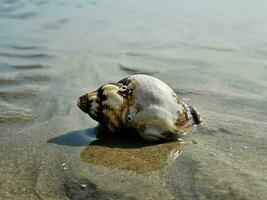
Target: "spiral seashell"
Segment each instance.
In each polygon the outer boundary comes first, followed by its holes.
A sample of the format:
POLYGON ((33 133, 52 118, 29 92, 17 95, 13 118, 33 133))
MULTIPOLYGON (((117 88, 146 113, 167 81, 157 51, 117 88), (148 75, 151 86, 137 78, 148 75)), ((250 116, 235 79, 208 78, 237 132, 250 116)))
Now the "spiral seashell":
POLYGON ((77 104, 79 108, 101 124, 106 126, 111 131, 115 131, 127 128, 133 129, 139 133, 144 138, 153 140, 162 139, 175 140, 186 133, 191 129, 192 125, 201 123, 201 117, 194 107, 188 105, 164 82, 154 77, 142 74, 138 74, 127 77, 121 80, 117 83, 108 83, 102 86, 97 90, 86 94, 80 97, 77 104))

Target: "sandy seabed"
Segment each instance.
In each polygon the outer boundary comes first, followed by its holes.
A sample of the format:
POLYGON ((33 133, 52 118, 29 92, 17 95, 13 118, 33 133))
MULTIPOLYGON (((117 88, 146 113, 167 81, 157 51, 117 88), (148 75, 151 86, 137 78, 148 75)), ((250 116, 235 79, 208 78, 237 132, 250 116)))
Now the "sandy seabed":
POLYGON ((267 121, 266 38, 262 36, 266 31, 262 18, 266 17, 264 6, 231 3, 228 13, 224 13, 224 7, 218 2, 211 6, 206 0, 202 4, 190 1, 194 6, 180 2, 170 2, 163 6, 159 1, 149 1, 154 9, 144 6, 142 1, 118 1, 114 2, 90 1, 86 3, 81 1, 73 3, 66 1, 28 2, 18 0, 11 3, 6 2, 0 5, 0 27, 5 27, 0 35, 0 199, 161 199, 267 199, 267 135, 267 121), (159 143, 148 143, 135 138, 110 137, 99 139, 95 138, 100 131, 95 122, 79 110, 76 106, 76 101, 79 96, 98 87, 107 82, 116 82, 124 77, 136 73, 143 73, 153 75, 165 81, 187 102, 197 107, 203 118, 203 124, 194 128, 181 142, 159 143), (238 7, 246 11, 237 16, 235 11, 238 7), (255 16, 250 24, 246 21, 249 16, 255 16), (182 6, 181 13, 176 11, 182 6))

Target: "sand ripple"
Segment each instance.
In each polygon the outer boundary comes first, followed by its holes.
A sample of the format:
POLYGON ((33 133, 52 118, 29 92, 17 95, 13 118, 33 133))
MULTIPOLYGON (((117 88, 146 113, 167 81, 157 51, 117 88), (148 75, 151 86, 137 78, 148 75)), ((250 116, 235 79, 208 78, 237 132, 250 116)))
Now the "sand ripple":
POLYGON ((10 42, 2 46, 0 54, 0 58, 3 58, 2 67, 2 72, 0 75, 0 122, 18 122, 27 120, 31 119, 34 113, 31 111, 35 109, 31 105, 31 109, 28 108, 29 104, 29 99, 33 100, 33 99, 38 97, 42 92, 44 92, 49 85, 49 81, 55 76, 54 70, 52 70, 49 64, 48 64, 53 56, 43 51, 45 48, 29 43, 22 43, 18 42, 10 43, 10 42))
POLYGON ((30 109, 22 108, 14 105, 2 103, 0 105, 0 122, 8 122, 25 121, 31 119, 32 115, 31 111, 30 109))
POLYGON ((48 58, 52 56, 44 53, 36 53, 26 54, 14 53, 4 52, 0 52, 0 56, 4 57, 13 58, 29 58, 27 59, 32 58, 30 59, 39 58, 48 58))

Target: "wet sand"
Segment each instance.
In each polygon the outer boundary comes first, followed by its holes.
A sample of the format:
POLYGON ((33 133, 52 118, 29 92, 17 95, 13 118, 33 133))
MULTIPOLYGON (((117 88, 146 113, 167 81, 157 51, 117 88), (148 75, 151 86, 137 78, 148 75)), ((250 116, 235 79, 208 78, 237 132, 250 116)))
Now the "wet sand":
MULTIPOLYGON (((177 158, 180 154, 183 148, 186 143, 185 141, 177 141, 173 142, 159 141, 153 142, 144 140, 137 136, 132 137, 130 132, 124 131, 123 133, 116 135, 117 134, 106 133, 107 136, 98 139, 94 141, 87 147, 81 152, 81 160, 88 163, 96 165, 101 165, 110 168, 122 170, 128 170, 133 171, 137 173, 143 174, 161 169, 167 164, 169 164, 177 158)), ((188 144, 191 142, 187 142, 188 144)))
POLYGON ((0 199, 173 199, 267 199, 267 135, 267 107, 266 50, 267 44, 265 20, 267 18, 264 6, 253 3, 244 4, 240 1, 231 3, 226 7, 219 2, 211 4, 207 1, 200 3, 192 2, 169 2, 164 6, 158 1, 148 2, 151 7, 143 5, 141 1, 125 1, 107 2, 103 1, 73 2, 36 1, 32 2, 19 0, 2 2, 0 8, 0 64, 0 199), (187 102, 197 107, 203 117, 203 124, 194 128, 181 142, 151 144, 135 138, 110 137, 97 139, 97 135, 101 132, 96 123, 76 107, 77 98, 86 92, 97 88, 106 82, 115 81, 134 73, 151 74, 165 81, 187 102))

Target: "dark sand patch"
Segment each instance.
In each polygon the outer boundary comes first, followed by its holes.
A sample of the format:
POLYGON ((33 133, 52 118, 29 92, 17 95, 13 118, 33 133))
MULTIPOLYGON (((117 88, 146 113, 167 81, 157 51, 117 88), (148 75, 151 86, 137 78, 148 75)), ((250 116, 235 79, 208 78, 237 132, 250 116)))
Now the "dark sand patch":
POLYGON ((96 200, 109 199, 134 199, 126 196, 128 195, 117 192, 112 192, 104 191, 98 188, 96 184, 86 179, 76 180, 70 180, 66 179, 64 185, 64 191, 68 199, 74 200, 85 199, 92 199, 96 200))

